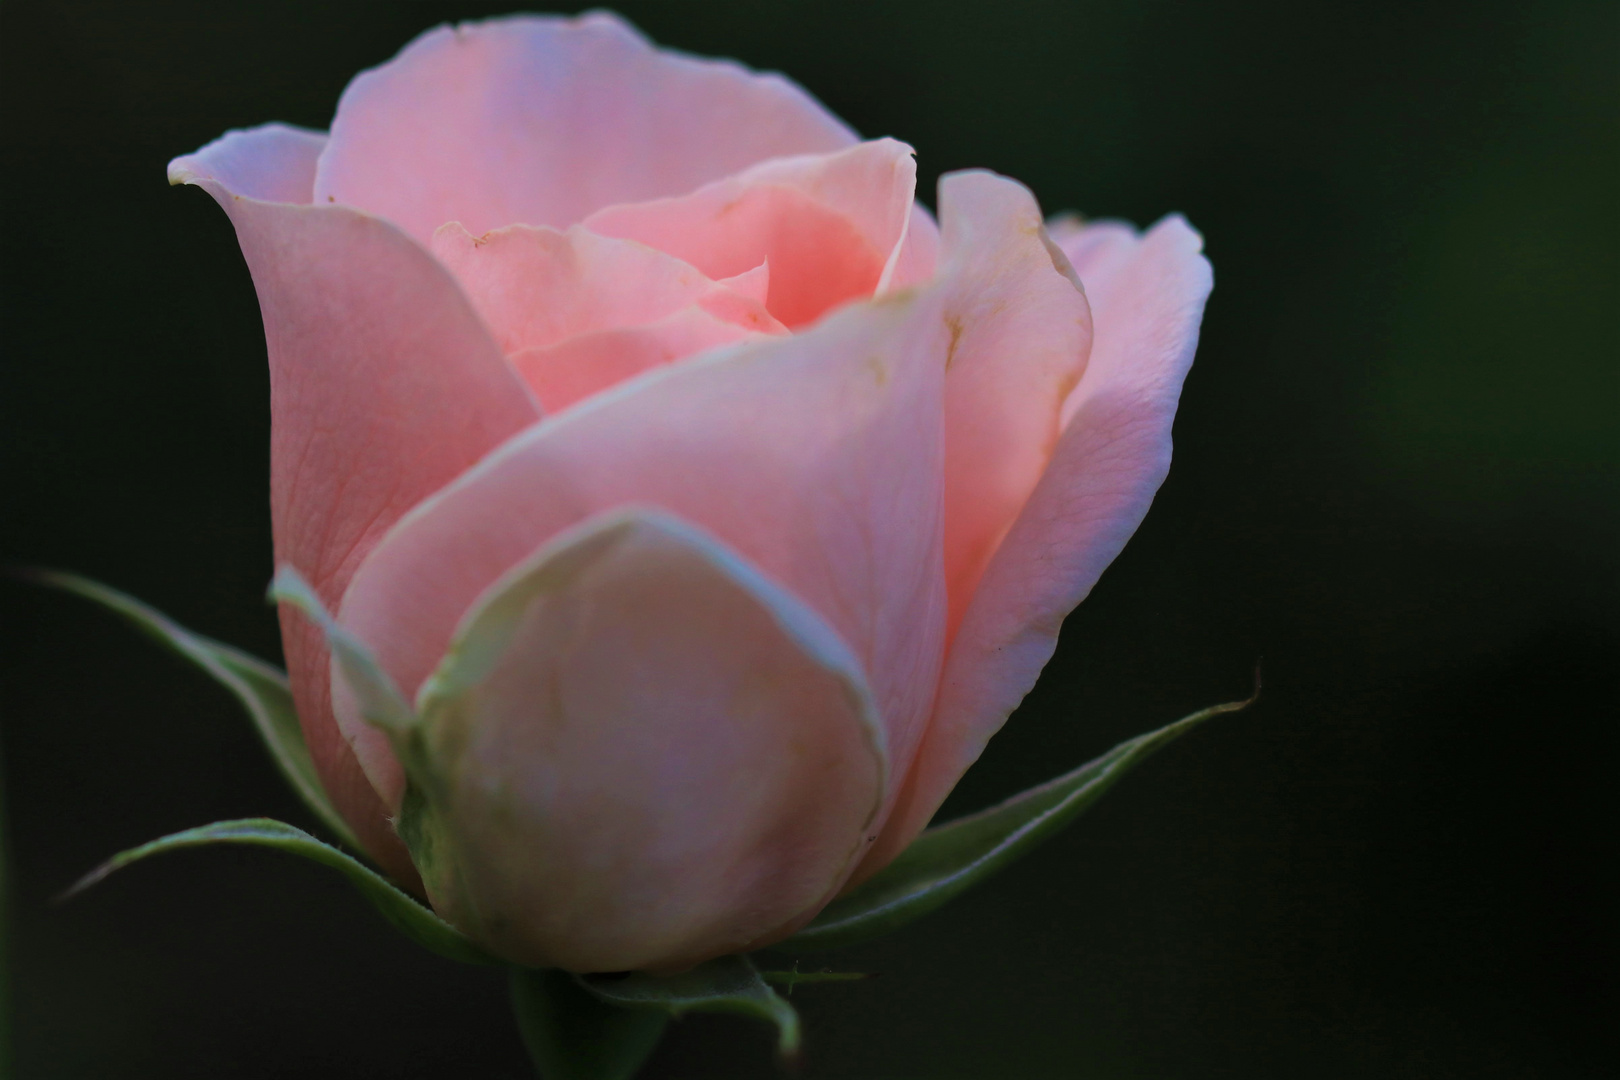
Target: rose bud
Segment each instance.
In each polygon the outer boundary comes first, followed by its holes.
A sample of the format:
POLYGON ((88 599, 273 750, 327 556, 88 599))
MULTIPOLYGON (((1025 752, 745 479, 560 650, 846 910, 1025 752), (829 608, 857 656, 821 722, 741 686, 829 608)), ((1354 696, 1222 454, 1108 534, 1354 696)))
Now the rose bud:
POLYGON ((482 946, 516 963, 581 971, 670 970, 783 939, 903 851, 1036 680, 1061 626, 1140 523, 1169 466, 1171 424, 1212 278, 1197 232, 1173 215, 1141 235, 1123 224, 1044 223, 1034 196, 1017 182, 982 170, 949 174, 939 183, 939 222, 914 199, 915 163, 906 144, 860 138, 785 78, 658 50, 616 17, 598 13, 574 19, 520 17, 432 30, 346 88, 328 134, 275 125, 234 132, 170 165, 171 181, 205 187, 232 219, 263 307, 272 385, 271 498, 285 649, 304 737, 329 798, 379 864, 482 946))

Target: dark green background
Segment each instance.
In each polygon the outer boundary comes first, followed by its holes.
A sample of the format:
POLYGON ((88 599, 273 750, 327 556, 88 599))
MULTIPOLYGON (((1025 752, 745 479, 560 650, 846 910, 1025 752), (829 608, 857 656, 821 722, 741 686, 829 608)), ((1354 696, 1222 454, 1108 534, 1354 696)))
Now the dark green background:
MULTIPOLYGON (((625 4, 624 10, 662 43, 787 71, 867 135, 895 134, 918 147, 927 192, 941 170, 982 164, 1024 179, 1048 207, 1148 222, 1179 209, 1204 232, 1217 283, 1179 417, 1174 471, 1140 534, 1068 626, 1048 674, 948 807, 970 809, 1081 761, 1128 735, 1246 690, 1258 656, 1270 685, 1260 707, 1199 732, 1148 765, 1067 834, 993 883, 888 941, 832 960, 882 978, 800 990, 812 1078, 1600 1077, 1620 1060, 1619 836, 1620 350, 1618 8, 1614 3, 1303 4, 722 2, 625 4)), ((436 21, 498 12, 478 4, 10 3, 0 7, 4 267, 0 383, 0 560, 71 567, 136 593, 203 631, 273 657, 279 648, 268 608, 267 384, 257 303, 227 220, 202 192, 167 188, 163 165, 229 128, 278 119, 324 128, 345 81, 436 21)), ((330 872, 265 852, 184 853, 131 870, 64 907, 50 896, 114 849, 215 818, 267 814, 310 825, 224 693, 81 602, 6 585, 0 595, 0 701, 13 890, 15 1053, 19 1077, 522 1077, 526 1068, 498 977, 431 959, 397 938, 330 872)), ((767 1035, 739 1020, 681 1022, 648 1077, 771 1076, 767 1035)))

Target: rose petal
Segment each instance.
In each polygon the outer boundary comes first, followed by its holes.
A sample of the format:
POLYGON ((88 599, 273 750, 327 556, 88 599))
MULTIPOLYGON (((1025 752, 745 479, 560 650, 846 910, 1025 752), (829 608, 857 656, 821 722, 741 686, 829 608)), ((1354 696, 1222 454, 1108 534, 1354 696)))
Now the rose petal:
POLYGON ((190 184, 213 180, 236 195, 265 201, 304 204, 311 203, 317 159, 328 142, 327 134, 280 123, 272 123, 245 130, 232 130, 192 154, 176 158, 167 166, 170 184, 190 184))
POLYGON ((768 297, 770 275, 768 262, 763 262, 758 266, 743 273, 720 279, 717 283, 725 286, 730 290, 755 302, 763 307, 768 297))
POLYGON ((541 402, 548 415, 556 413, 614 385, 652 369, 724 345, 761 336, 734 323, 717 318, 695 304, 648 325, 581 334, 550 347, 523 351, 507 358, 541 402))
POLYGON ((1037 202, 1025 187, 1007 178, 978 170, 947 175, 939 184, 947 274, 956 276, 946 316, 952 335, 946 378, 946 513, 945 558, 953 629, 959 622, 987 564, 1045 470, 1059 436, 1061 405, 1080 379, 1091 345, 1091 311, 1066 259, 1046 236, 1037 202))
POLYGON ((435 231, 431 250, 454 275, 518 371, 548 411, 556 411, 645 370, 721 345, 768 333, 788 332, 755 297, 769 287, 766 264, 717 283, 687 263, 635 241, 602 237, 576 225, 565 231, 513 225, 475 237, 454 221, 435 231))
POLYGON ((351 584, 340 616, 408 693, 418 687, 447 647, 452 628, 484 588, 546 540, 591 515, 633 502, 661 507, 711 532, 805 601, 845 639, 867 673, 886 726, 893 761, 908 761, 930 707, 942 654, 944 598, 941 568, 941 387, 945 341, 937 304, 915 294, 849 309, 803 335, 744 344, 650 374, 532 427, 410 515, 372 553, 351 584))
MULTIPOLYGON (((572 336, 657 322, 683 308, 697 304, 721 319, 734 321, 742 331, 785 333, 785 329, 758 303, 710 279, 689 264, 634 241, 606 238, 576 226, 565 231, 512 225, 475 237, 454 221, 435 231, 431 251, 453 274, 506 354, 553 346, 572 336)), ((751 279, 744 287, 758 288, 751 279)))
POLYGON ((450 872, 429 875, 429 891, 439 912, 507 959, 579 972, 677 968, 789 935, 827 901, 859 855, 884 786, 883 732, 859 665, 836 634, 806 606, 708 535, 658 512, 618 512, 591 519, 559 537, 498 581, 470 612, 423 705, 434 760, 445 770, 450 872))
POLYGON ((657 49, 624 21, 609 13, 595 12, 576 18, 522 16, 440 27, 421 35, 390 62, 355 77, 341 98, 315 184, 316 202, 342 202, 384 216, 424 243, 445 221, 460 220, 474 235, 512 223, 567 227, 603 206, 680 194, 771 157, 833 150, 856 141, 854 134, 799 87, 777 74, 756 74, 730 61, 702 60, 657 49))
POLYGON ((936 273, 941 243, 939 229, 932 214, 922 204, 913 204, 906 237, 894 263, 892 274, 887 282, 880 284, 879 290, 906 288, 924 283, 931 279, 936 273))
POLYGON ((1085 283, 1096 324, 1086 372, 1066 403, 1067 422, 1055 455, 1020 516, 994 556, 956 634, 941 685, 939 705, 898 807, 859 874, 867 874, 900 851, 925 825, 956 782, 1032 686, 1054 649, 1063 618, 1078 605, 1139 525, 1169 468, 1172 423, 1182 384, 1192 361, 1212 274, 1199 235, 1179 216, 1170 216, 1141 237, 1112 224, 1059 235, 1085 283))
MULTIPOLYGON (((171 165, 171 179, 204 187, 230 215, 260 298, 270 363, 272 404, 271 507, 277 561, 299 566, 328 605, 334 605, 372 544, 405 512, 539 416, 535 404, 445 270, 429 254, 387 222, 350 209, 268 202, 232 189, 297 197, 315 140, 305 134, 276 126, 231 135, 171 165)), ((327 651, 306 620, 283 615, 286 656, 301 723, 324 787, 373 855, 403 882, 415 876, 371 786, 397 767, 379 735, 367 727, 346 742, 331 719, 327 651)))
MULTIPOLYGON (((636 240, 687 261, 713 278, 725 278, 766 262, 772 268, 767 308, 788 327, 802 326, 843 302, 874 295, 889 263, 897 258, 912 212, 916 167, 911 148, 895 140, 881 138, 839 152, 769 161, 683 196, 605 208, 586 218, 585 226, 598 234, 636 240)), ((926 250, 926 236, 918 244, 926 250)))

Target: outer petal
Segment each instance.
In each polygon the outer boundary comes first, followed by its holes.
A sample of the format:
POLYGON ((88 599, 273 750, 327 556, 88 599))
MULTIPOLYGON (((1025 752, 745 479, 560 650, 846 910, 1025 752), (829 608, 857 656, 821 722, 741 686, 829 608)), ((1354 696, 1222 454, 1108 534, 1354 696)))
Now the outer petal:
POLYGON ((436 910, 500 955, 531 965, 592 972, 679 968, 790 934, 829 899, 865 846, 865 830, 883 801, 883 731, 859 665, 838 636, 806 606, 707 535, 657 512, 631 511, 597 517, 562 535, 501 578, 473 608, 423 698, 424 721, 435 768, 442 770, 439 816, 450 841, 426 879, 436 910))
POLYGON ((849 309, 803 335, 741 345, 643 376, 533 427, 411 514, 374 550, 351 584, 339 618, 375 650, 381 663, 408 693, 418 687, 443 653, 458 619, 488 585, 540 544, 589 516, 631 503, 659 506, 711 532, 805 601, 845 639, 869 676, 896 765, 909 760, 931 705, 942 654, 944 600, 941 567, 941 388, 945 335, 938 307, 928 296, 911 295, 849 309))
POLYGON ((913 208, 915 164, 911 148, 893 139, 879 139, 830 154, 803 156, 769 161, 680 197, 605 208, 587 218, 585 227, 603 235, 634 239, 689 262, 713 278, 724 278, 768 262, 771 275, 767 307, 790 328, 806 324, 836 305, 875 293, 889 265, 899 259, 913 208))
POLYGON ((986 566, 1046 468, 1059 437, 1061 407, 1085 368, 1092 338, 1091 310, 1067 259, 1046 236, 1036 199, 1018 182, 981 170, 944 176, 939 187, 946 259, 956 272, 946 316, 953 334, 946 378, 946 516, 945 559, 953 628, 958 624, 986 566))
POLYGON ((210 180, 236 195, 262 201, 311 204, 316 163, 328 140, 325 133, 272 122, 249 130, 232 130, 196 152, 174 159, 167 168, 171 184, 205 183, 210 180))
POLYGON ((941 685, 939 705, 897 810, 861 871, 865 875, 889 860, 921 830, 956 782, 1032 686, 1054 649, 1063 618, 1080 602, 1139 525, 1169 468, 1172 424, 1181 386, 1193 359, 1202 313, 1213 279, 1199 236, 1180 216, 1170 216, 1140 237, 1113 225, 1058 235, 1084 280, 1095 318, 1095 337, 1084 377, 1066 404, 1067 423, 1053 459, 981 581, 953 643, 941 685))
POLYGON ((509 224, 568 226, 603 206, 680 194, 771 157, 834 150, 856 141, 853 133, 797 86, 780 76, 755 74, 732 62, 705 60, 660 51, 618 17, 597 11, 574 19, 525 16, 439 27, 414 40, 393 61, 357 76, 342 95, 316 181, 316 201, 347 203, 386 217, 424 243, 444 221, 459 220, 475 234, 509 224))
MULTIPOLYGON (((329 606, 341 596, 356 566, 385 531, 409 508, 452 479, 489 450, 539 417, 536 406, 450 278, 428 253, 386 222, 346 208, 303 206, 253 196, 307 197, 313 135, 273 126, 231 135, 171 164, 171 181, 202 185, 230 215, 258 291, 266 329, 272 393, 271 506, 277 560, 301 567, 329 606)), ((284 641, 295 700, 315 764, 332 799, 374 855, 401 881, 415 878, 361 765, 371 771, 392 768, 392 757, 368 728, 353 748, 337 733, 328 704, 328 665, 324 646, 305 620, 283 616, 284 641)))

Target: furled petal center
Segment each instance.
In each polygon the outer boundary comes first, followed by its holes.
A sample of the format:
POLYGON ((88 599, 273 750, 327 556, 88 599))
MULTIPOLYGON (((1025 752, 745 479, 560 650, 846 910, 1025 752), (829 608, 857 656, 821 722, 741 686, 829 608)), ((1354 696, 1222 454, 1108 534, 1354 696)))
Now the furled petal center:
POLYGON ((762 305, 770 270, 764 263, 729 280, 717 282, 685 262, 634 241, 602 237, 577 226, 566 230, 515 225, 474 236, 454 221, 435 231, 432 251, 455 276, 501 348, 550 413, 641 372, 723 344, 787 331, 762 305))
POLYGON ((475 236, 458 221, 442 225, 431 238, 432 251, 454 275, 508 358, 550 414, 648 370, 727 344, 807 325, 841 304, 872 297, 894 281, 932 272, 933 222, 914 208, 915 166, 909 146, 886 138, 832 153, 776 158, 680 197, 612 206, 565 230, 516 223, 475 236))
POLYGON ((640 241, 682 259, 716 279, 740 274, 764 262, 770 266, 770 285, 766 305, 774 316, 793 329, 806 325, 840 304, 869 297, 878 291, 907 237, 915 186, 915 164, 910 147, 893 139, 879 139, 833 153, 774 159, 684 196, 603 208, 586 219, 585 226, 596 233, 640 241))

